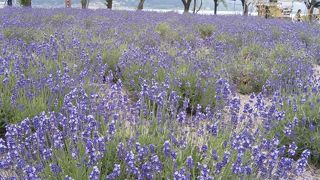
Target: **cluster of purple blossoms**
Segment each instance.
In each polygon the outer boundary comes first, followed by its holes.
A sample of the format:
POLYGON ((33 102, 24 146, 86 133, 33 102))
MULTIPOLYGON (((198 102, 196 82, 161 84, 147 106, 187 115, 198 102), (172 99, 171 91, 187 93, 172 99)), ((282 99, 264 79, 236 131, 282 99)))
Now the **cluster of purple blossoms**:
POLYGON ((78 179, 82 178, 97 179, 182 179, 245 178, 287 179, 296 176, 302 176, 308 164, 317 154, 307 149, 319 149, 317 143, 310 143, 307 148, 300 142, 303 135, 308 141, 315 142, 319 136, 318 110, 320 106, 320 84, 314 75, 312 62, 319 54, 320 46, 316 41, 308 40, 306 33, 310 33, 310 37, 319 38, 320 30, 304 23, 298 24, 277 20, 264 20, 254 17, 230 17, 184 16, 171 13, 167 14, 143 12, 107 11, 51 10, 1 9, 0 13, 4 18, 0 22, 0 26, 3 31, 0 35, 0 121, 5 123, 7 132, 0 137, 0 170, 14 170, 18 179, 34 179, 51 178, 78 179), (248 88, 252 85, 260 92, 251 94, 248 101, 244 103, 236 88, 248 88), (212 26, 213 31, 203 39, 203 31, 212 26), (281 33, 285 30, 292 33, 281 33))

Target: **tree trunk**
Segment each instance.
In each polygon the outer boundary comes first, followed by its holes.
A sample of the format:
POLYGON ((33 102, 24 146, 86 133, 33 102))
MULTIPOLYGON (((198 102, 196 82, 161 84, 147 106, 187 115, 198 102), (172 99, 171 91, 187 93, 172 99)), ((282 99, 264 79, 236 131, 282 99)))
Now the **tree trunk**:
POLYGON ((182 0, 182 2, 184 6, 184 13, 188 13, 190 8, 190 3, 191 5, 192 0, 182 0))
POLYGON ((201 10, 202 6, 202 0, 200 1, 200 5, 197 11, 195 12, 197 13, 201 10))
POLYGON ((184 7, 184 13, 189 13, 190 5, 190 4, 184 7))
POLYGON ((308 10, 308 19, 311 23, 312 19, 314 8, 312 5, 308 10))
POLYGON ((196 1, 198 0, 194 0, 194 4, 193 11, 194 15, 196 12, 196 1))
POLYGON ((214 15, 218 14, 217 13, 218 1, 218 0, 214 0, 214 15))
POLYGON ((189 8, 185 7, 184 8, 184 13, 188 13, 189 12, 189 8))
POLYGON ((142 10, 144 6, 144 1, 146 0, 140 0, 140 2, 137 9, 140 10, 142 10))
POLYGON ((89 2, 89 0, 81 0, 82 9, 84 9, 88 8, 89 2))
POLYGON ((107 7, 108 9, 112 9, 113 0, 107 0, 107 7))
POLYGON ((248 16, 248 4, 244 4, 243 9, 243 14, 244 16, 248 16))

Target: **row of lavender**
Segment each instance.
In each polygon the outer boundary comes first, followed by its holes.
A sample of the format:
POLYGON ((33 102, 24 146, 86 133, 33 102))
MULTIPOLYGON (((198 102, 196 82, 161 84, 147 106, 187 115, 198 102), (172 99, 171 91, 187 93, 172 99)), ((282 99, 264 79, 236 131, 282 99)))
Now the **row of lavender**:
POLYGON ((288 179, 302 175, 308 162, 318 166, 320 157, 319 114, 320 101, 319 96, 320 87, 312 69, 319 57, 320 47, 319 27, 306 24, 295 24, 279 20, 266 20, 255 17, 220 17, 117 11, 98 11, 23 9, 2 9, 0 13, 1 39, 0 89, 1 94, 0 117, 3 133, 0 148, 2 154, 1 169, 15 171, 12 175, 22 179, 82 179, 86 177, 93 179, 210 179, 214 177, 233 178, 281 178, 288 179), (237 93, 247 94, 253 93, 243 107, 237 93))

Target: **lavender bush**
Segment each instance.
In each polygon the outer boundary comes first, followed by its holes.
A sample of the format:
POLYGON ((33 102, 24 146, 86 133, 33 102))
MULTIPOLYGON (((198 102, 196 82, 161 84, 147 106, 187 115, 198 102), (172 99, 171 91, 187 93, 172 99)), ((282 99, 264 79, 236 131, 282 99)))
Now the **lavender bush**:
POLYGON ((308 162, 318 165, 319 139, 319 80, 314 74, 313 67, 319 54, 319 28, 304 23, 296 24, 280 20, 266 20, 256 17, 218 17, 140 12, 66 9, 10 9, 1 9, 0 32, 1 61, 0 68, 0 120, 3 127, 0 142, 1 161, 0 166, 2 170, 11 170, 16 179, 202 179, 225 178, 266 179, 292 179, 303 175, 308 162), (239 94, 250 94, 250 98, 245 102, 239 98, 239 94))

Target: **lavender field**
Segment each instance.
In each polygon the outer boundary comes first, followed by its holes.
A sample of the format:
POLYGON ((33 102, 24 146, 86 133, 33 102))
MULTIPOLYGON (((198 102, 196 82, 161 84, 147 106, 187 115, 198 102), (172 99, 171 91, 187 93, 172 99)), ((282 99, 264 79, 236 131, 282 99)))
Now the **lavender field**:
POLYGON ((63 179, 68 180, 93 179, 172 179, 181 180, 196 179, 200 180, 221 179, 319 179, 320 175, 312 173, 320 168, 320 72, 320 24, 298 23, 277 19, 264 19, 260 17, 195 15, 187 14, 123 11, 66 9, 5 8, 0 10, 0 169, 1 179, 63 179))

